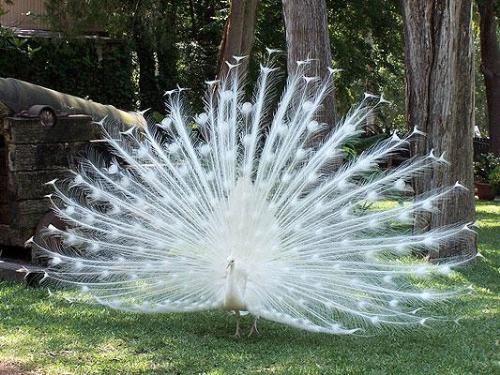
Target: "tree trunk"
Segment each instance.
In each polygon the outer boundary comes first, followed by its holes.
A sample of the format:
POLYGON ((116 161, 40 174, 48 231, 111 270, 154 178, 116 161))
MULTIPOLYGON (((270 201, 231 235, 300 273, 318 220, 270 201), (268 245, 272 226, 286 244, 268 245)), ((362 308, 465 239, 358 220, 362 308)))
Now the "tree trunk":
MULTIPOLYGON (((286 31, 287 53, 287 65, 289 74, 294 73, 297 67, 297 61, 301 60, 314 59, 305 73, 309 76, 314 76, 325 77, 328 73, 328 68, 332 66, 332 59, 329 36, 326 4, 325 0, 282 0, 285 25, 286 31)), ((320 116, 320 121, 332 126, 335 124, 335 117, 334 94, 332 90, 332 94, 327 97, 323 103, 324 108, 320 116)))
MULTIPOLYGON (((256 13, 258 0, 231 0, 229 16, 225 24, 223 37, 221 43, 218 62, 218 78, 224 78, 228 71, 228 67, 225 61, 234 62, 233 56, 250 55, 254 40, 255 34, 256 13)), ((248 66, 248 58, 240 62, 245 65, 239 70, 244 73, 248 66)))
MULTIPOLYGON (((422 231, 457 222, 464 223, 474 220, 473 170, 473 117, 474 113, 472 44, 471 37, 471 0, 434 0, 406 1, 402 0, 405 39, 406 87, 406 110, 407 122, 410 128, 416 127, 425 132, 428 136, 416 139, 413 151, 418 155, 428 154, 432 148, 437 156, 444 154, 450 165, 445 167, 436 167, 414 182, 417 194, 453 184, 458 181, 469 189, 469 192, 457 191, 435 208, 439 210, 431 214, 421 214, 416 218, 415 231, 422 231)), ((475 249, 475 236, 468 231, 466 241, 443 246, 430 256, 447 256, 454 255, 475 249)))
POLYGON ((497 38, 497 22, 495 8, 496 0, 478 0, 477 2, 480 15, 480 33, 481 55, 481 68, 484 78, 486 93, 488 116, 488 125, 490 140, 490 151, 500 156, 500 47, 497 38))
POLYGON ((139 69, 139 96, 141 109, 151 108, 156 111, 163 111, 163 106, 160 91, 157 82, 155 73, 156 69, 156 64, 154 56, 155 49, 153 37, 147 21, 145 5, 139 0, 136 7, 135 12, 132 31, 139 69))

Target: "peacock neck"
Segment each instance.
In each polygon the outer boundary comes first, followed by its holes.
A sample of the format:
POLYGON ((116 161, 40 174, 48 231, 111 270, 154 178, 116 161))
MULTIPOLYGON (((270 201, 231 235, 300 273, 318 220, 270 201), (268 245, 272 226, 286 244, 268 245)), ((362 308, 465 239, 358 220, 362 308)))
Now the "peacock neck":
POLYGON ((228 271, 226 275, 226 281, 224 297, 224 308, 228 310, 246 310, 244 299, 244 292, 246 281, 243 275, 234 263, 228 266, 228 271))

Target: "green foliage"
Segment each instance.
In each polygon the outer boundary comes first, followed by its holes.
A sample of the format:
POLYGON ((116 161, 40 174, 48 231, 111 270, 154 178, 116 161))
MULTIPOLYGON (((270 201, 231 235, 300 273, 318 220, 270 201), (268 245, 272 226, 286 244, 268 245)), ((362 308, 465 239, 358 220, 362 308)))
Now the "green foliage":
POLYGON ((364 151, 375 145, 379 142, 388 137, 386 134, 375 134, 367 137, 359 138, 346 142, 342 148, 345 154, 347 159, 351 160, 357 158, 364 151))
POLYGON ((474 76, 475 84, 474 89, 475 98, 474 102, 475 106, 475 125, 477 126, 482 137, 486 138, 488 134, 487 104, 486 99, 486 94, 484 82, 484 77, 481 71, 480 35, 479 18, 479 13, 477 10, 477 6, 476 2, 472 2, 475 9, 472 19, 472 25, 473 40, 475 52, 473 57, 474 61, 474 76))
MULTIPOLYGON (((190 2, 181 2, 178 8, 178 14, 176 26, 178 35, 176 45, 179 51, 179 59, 177 63, 178 75, 175 81, 182 86, 190 88, 186 95, 194 111, 201 111, 203 106, 202 94, 206 89, 205 80, 215 78, 217 74, 218 50, 225 22, 225 15, 229 7, 229 2, 225 1, 205 0, 190 2)), ((171 89, 171 86, 164 89, 171 89)))
MULTIPOLYGON (((13 32, 9 29, 4 27, 0 23, 0 51, 7 51, 14 50, 20 53, 24 53, 30 55, 30 56, 39 50, 39 48, 34 49, 28 44, 26 39, 17 38, 13 32)), ((4 4, 0 1, 0 16, 7 14, 8 12, 3 8, 4 4)), ((12 4, 12 0, 5 0, 4 3, 8 5, 12 4)))
MULTIPOLYGON (((229 1, 202 0, 194 2, 175 0, 109 1, 91 0, 83 2, 72 0, 48 0, 49 21, 55 29, 62 30, 68 35, 79 35, 92 25, 98 25, 111 37, 129 40, 132 51, 138 51, 138 44, 151 46, 145 53, 156 56, 159 75, 148 87, 140 87, 139 98, 157 98, 162 91, 174 88, 176 83, 192 89, 186 95, 196 111, 201 110, 202 104, 199 93, 205 89, 204 81, 216 76, 218 47, 229 8, 229 1), (142 25, 140 35, 134 35, 134 27, 138 24, 142 25)), ((396 3, 389 0, 377 0, 372 2, 328 0, 331 44, 335 67, 345 69, 339 76, 336 83, 338 112, 343 113, 363 96, 363 92, 384 93, 387 98, 394 101, 394 105, 383 108, 379 114, 385 128, 402 127, 405 119, 401 115, 404 111, 404 92, 401 31, 401 19, 396 3)), ((258 7, 255 40, 250 62, 249 81, 254 83, 260 62, 266 57, 265 47, 279 48, 286 52, 285 32, 281 0, 261 0, 258 7)), ((142 102, 139 106, 160 109, 157 103, 142 102)), ((145 73, 139 65, 137 76, 143 73, 153 76, 154 72, 145 73)), ((279 62, 284 68, 286 60, 284 56, 279 62)))
MULTIPOLYGON (((86 33, 105 34, 116 40, 126 41, 127 55, 134 56, 133 62, 122 60, 120 64, 101 68, 102 78, 112 89, 99 86, 95 89, 83 87, 70 87, 69 92, 90 96, 96 100, 108 100, 127 109, 152 107, 155 111, 163 112, 162 92, 178 85, 192 89, 185 94, 194 111, 200 111, 203 105, 201 94, 205 88, 204 80, 216 77, 218 50, 231 1, 203 0, 194 1, 174 0, 85 0, 46 0, 48 12, 47 19, 54 29, 62 31, 70 41, 86 33), (141 54, 146 55, 144 61, 149 61, 148 66, 140 66, 141 54), (114 74, 115 67, 122 65, 124 74, 114 74), (130 68, 130 77, 125 74, 130 68), (110 92, 115 92, 116 100, 110 92), (123 83, 115 82, 119 78, 123 83)), ((378 119, 384 132, 406 128, 404 71, 403 28, 399 1, 390 0, 364 1, 326 0, 332 53, 334 66, 343 70, 336 78, 337 113, 344 113, 367 92, 384 95, 393 104, 380 107, 378 119)), ((281 0, 260 0, 257 11, 255 41, 249 67, 248 82, 255 82, 259 67, 266 55, 265 47, 279 48, 286 52, 285 31, 281 0)), ((480 54, 476 52, 476 122, 483 133, 487 135, 484 85, 480 69, 480 54)), ((32 54, 33 43, 17 40, 13 42, 0 34, 0 51, 4 51, 6 46, 32 54)), ((66 87, 74 80, 61 74, 71 70, 54 63, 61 73, 56 77, 67 83, 44 79, 39 82, 49 82, 51 87, 66 87)), ((475 48, 479 53, 479 29, 476 11, 473 22, 475 48)), ((10 55, 1 54, 0 66, 8 64, 10 55)), ((278 63, 286 67, 285 53, 278 63)), ((78 53, 79 43, 71 42, 78 53)))
POLYGON ((53 27, 70 35, 79 35, 89 29, 89 25, 97 25, 99 29, 114 38, 128 41, 131 49, 135 52, 137 68, 133 75, 136 80, 137 106, 144 109, 150 107, 157 111, 163 111, 162 95, 164 91, 172 89, 178 84, 192 89, 186 94, 194 109, 200 109, 202 105, 200 92, 205 89, 205 79, 216 76, 218 46, 221 39, 224 17, 220 14, 228 7, 227 3, 214 0, 187 1, 179 0, 111 0, 104 2, 100 0, 88 0, 84 2, 73 0, 47 0, 49 22, 53 27))
MULTIPOLYGON (((29 55, 30 56, 39 50, 39 48, 32 48, 32 46, 28 44, 26 39, 17 38, 13 32, 9 29, 5 28, 0 25, 0 52, 7 51, 12 51, 12 50, 29 55)), ((13 3, 12 0, 4 0, 2 4, 0 1, 0 16, 4 15, 8 13, 3 7, 5 4, 10 5, 13 3)))
POLYGON ((489 181, 492 186, 494 190, 495 194, 500 195, 500 165, 499 165, 492 170, 489 175, 489 181))
MULTIPOLYGON (((119 312, 100 306, 71 303, 68 295, 54 290, 51 298, 46 289, 33 289, 7 283, 0 284, 0 362, 14 361, 28 372, 52 374, 207 374, 215 375, 234 374, 394 374, 487 375, 494 374, 498 368, 498 334, 499 298, 498 269, 500 265, 500 203, 477 203, 477 223, 479 227, 479 249, 486 258, 480 258, 460 271, 451 282, 460 282, 472 285, 474 293, 432 308, 429 314, 450 317, 450 321, 426 328, 382 332, 374 336, 333 336, 303 332, 292 328, 266 321, 260 323, 261 335, 237 340, 231 337, 234 327, 234 316, 220 312, 184 314, 153 314, 145 315, 119 312), (452 321, 459 317, 458 325, 452 321)), ((243 318, 243 329, 248 329, 252 318, 243 318)))
POLYGON ((481 154, 478 159, 478 160, 474 162, 474 169, 475 181, 482 182, 490 182, 490 175, 496 168, 500 167, 500 157, 492 153, 485 154, 481 154))
POLYGON ((271 48, 278 49, 283 51, 282 58, 275 62, 281 64, 279 68, 286 69, 286 45, 284 21, 282 11, 282 5, 281 0, 261 0, 257 9, 257 15, 255 37, 250 64, 249 77, 249 82, 255 82, 259 73, 260 63, 265 60, 268 56, 266 48, 271 48))
POLYGON ((134 104, 134 88, 132 80, 132 64, 131 53, 128 47, 121 43, 105 44, 99 47, 96 41, 84 39, 24 39, 22 45, 24 49, 8 48, 4 50, 0 59, 0 76, 11 77, 24 80, 70 94, 91 99, 95 101, 113 105, 123 108, 132 108, 134 104), (102 60, 99 61, 98 48, 102 48, 102 60), (28 53, 23 51, 33 51, 28 53))
POLYGON ((29 44, 27 39, 23 39, 16 37, 14 33, 10 29, 4 28, 0 26, 0 51, 5 52, 13 51, 18 53, 25 54, 29 57, 32 57, 33 54, 40 50, 40 47, 33 48, 31 44, 29 44))
POLYGON ((327 0, 327 5, 329 12, 330 35, 334 67, 343 69, 336 82, 336 94, 339 113, 345 113, 352 104, 360 100, 364 92, 369 92, 375 94, 382 94, 394 104, 381 109, 379 115, 385 128, 405 128, 404 118, 400 114, 404 113, 404 71, 402 31, 402 21, 398 3, 390 0, 383 0, 369 1, 357 0, 348 2, 341 0, 327 0))
POLYGON ((0 16, 6 14, 6 12, 4 8, 3 8, 5 3, 6 4, 8 5, 13 3, 13 0, 5 0, 2 2, 0 2, 0 16))
MULTIPOLYGON (((328 12, 329 28, 333 62, 334 67, 344 70, 335 77, 337 113, 346 113, 348 109, 362 98, 364 91, 383 95, 391 101, 393 105, 381 107, 378 115, 384 129, 405 128, 404 109, 404 70, 401 14, 397 2, 389 0, 361 1, 326 0, 328 12)), ((250 68, 250 83, 255 79, 259 64, 266 55, 265 47, 279 48, 286 52, 285 30, 281 0, 263 0, 259 3, 255 41, 250 68)))

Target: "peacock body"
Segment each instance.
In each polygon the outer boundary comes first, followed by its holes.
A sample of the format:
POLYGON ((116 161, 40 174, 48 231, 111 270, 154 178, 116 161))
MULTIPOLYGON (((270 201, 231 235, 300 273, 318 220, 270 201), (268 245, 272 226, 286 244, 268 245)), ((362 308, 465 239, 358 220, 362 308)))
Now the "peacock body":
POLYGON ((208 82, 205 111, 191 118, 186 114, 180 89, 167 93, 168 115, 161 123, 120 131, 118 127, 101 120, 104 137, 114 157, 107 163, 96 157, 83 159, 70 179, 60 182, 52 181, 55 192, 49 196, 59 217, 69 224, 65 230, 50 225, 46 233, 62 239, 57 249, 38 239, 34 245, 50 260, 44 279, 77 287, 100 303, 121 310, 147 312, 182 312, 221 309, 248 312, 253 315, 313 332, 350 334, 369 326, 414 326, 436 318, 419 314, 420 305, 456 296, 460 289, 436 290, 418 288, 410 279, 450 273, 452 268, 466 262, 470 258, 455 258, 435 264, 422 261, 403 262, 411 253, 433 249, 451 241, 461 241, 467 225, 446 226, 421 233, 401 229, 402 224, 410 228, 419 212, 434 212, 440 201, 460 193, 462 185, 444 187, 398 205, 376 209, 367 207, 379 201, 405 199, 412 178, 444 163, 444 159, 433 154, 414 158, 393 169, 380 170, 378 164, 408 145, 411 136, 424 136, 417 129, 407 137, 394 136, 377 144, 350 161, 346 161, 343 149, 345 143, 359 136, 371 109, 369 95, 332 130, 317 121, 323 100, 331 89, 331 75, 323 79, 303 75, 307 62, 299 62, 297 73, 289 77, 277 107, 272 111, 277 71, 272 65, 262 66, 252 102, 246 102, 236 60, 222 82, 208 82))

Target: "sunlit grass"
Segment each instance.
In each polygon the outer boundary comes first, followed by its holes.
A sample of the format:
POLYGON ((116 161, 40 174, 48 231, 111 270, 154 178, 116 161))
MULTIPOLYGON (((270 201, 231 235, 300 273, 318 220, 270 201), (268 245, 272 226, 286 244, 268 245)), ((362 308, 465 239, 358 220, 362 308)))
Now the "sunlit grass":
MULTIPOLYGON (((68 302, 63 293, 56 293, 50 299, 46 289, 33 289, 7 283, 0 283, 0 361, 15 362, 25 370, 48 374, 240 374, 264 373, 281 374, 490 374, 499 373, 500 305, 498 268, 500 264, 500 203, 477 203, 480 251, 485 258, 462 270, 451 280, 473 285, 475 293, 433 308, 432 313, 460 319, 459 324, 441 323, 428 329, 384 332, 372 337, 346 337, 307 333, 269 322, 261 322, 262 336, 236 340, 231 337, 234 327, 234 318, 221 312, 193 314, 159 314, 143 315, 118 312, 99 306, 68 302)), ((250 325, 249 317, 244 323, 246 329, 250 325)))

